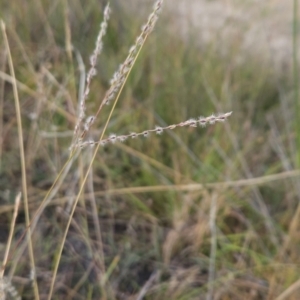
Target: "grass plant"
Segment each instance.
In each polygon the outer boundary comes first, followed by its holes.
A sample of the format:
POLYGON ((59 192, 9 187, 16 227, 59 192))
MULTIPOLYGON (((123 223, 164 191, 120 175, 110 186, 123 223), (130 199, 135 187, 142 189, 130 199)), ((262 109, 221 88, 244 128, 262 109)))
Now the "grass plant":
POLYGON ((0 275, 0 298, 31 299, 193 299, 297 299, 299 292, 299 180, 300 172, 292 163, 298 152, 296 145, 295 118, 291 112, 293 105, 293 75, 275 72, 272 65, 253 57, 240 62, 237 58, 240 50, 238 42, 226 55, 214 44, 200 50, 193 32, 183 40, 176 34, 167 32, 167 23, 175 21, 165 12, 159 15, 163 1, 156 1, 149 16, 137 15, 132 8, 114 0, 108 5, 97 2, 35 0, 35 6, 18 1, 0 4, 3 38, 0 45, 0 167, 0 243, 4 259, 0 275), (23 205, 14 204, 15 199, 19 199, 21 189, 23 205), (143 19, 148 19, 136 36, 143 19))

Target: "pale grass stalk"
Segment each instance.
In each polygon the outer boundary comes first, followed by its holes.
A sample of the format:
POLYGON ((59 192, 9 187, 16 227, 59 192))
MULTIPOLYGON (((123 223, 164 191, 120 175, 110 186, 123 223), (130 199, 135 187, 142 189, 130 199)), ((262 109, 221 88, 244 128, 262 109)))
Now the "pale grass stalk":
MULTIPOLYGON (((223 191, 228 189, 241 187, 262 186, 269 184, 273 182, 277 182, 299 177, 300 179, 300 170, 293 170, 274 174, 251 178, 252 179, 243 179, 234 181, 226 181, 207 183, 203 184, 195 183, 187 184, 161 185, 147 186, 135 187, 123 188, 111 189, 100 191, 95 191, 93 195, 99 197, 103 196, 116 195, 133 194, 155 192, 177 191, 186 192, 200 191, 208 188, 215 189, 219 189, 223 191)), ((52 200, 51 205, 55 205, 65 203, 68 201, 68 197, 60 197, 52 200)), ((90 198, 92 194, 88 193, 84 193, 84 198, 90 198)))
MULTIPOLYGON (((96 235, 97 244, 99 255, 100 262, 101 266, 101 270, 103 274, 105 273, 105 269, 104 256, 103 246, 101 228, 98 215, 97 212, 97 207, 96 200, 94 194, 93 174, 93 170, 91 169, 88 180, 88 188, 91 195, 90 201, 92 208, 92 214, 96 235)), ((90 150, 88 154, 89 158, 89 162, 91 158, 92 154, 90 150)))
POLYGON ((21 198, 21 193, 19 192, 15 200, 14 211, 11 223, 9 235, 4 256, 2 267, 0 271, 0 280, 2 280, 4 275, 6 265, 8 260, 8 256, 12 240, 16 220, 18 213, 19 206, 21 198))
MULTIPOLYGON (((155 192, 171 191, 184 192, 191 192, 203 190, 208 189, 206 188, 225 190, 230 188, 245 187, 261 186, 273 182, 281 181, 286 179, 300 177, 300 170, 294 170, 285 172, 269 175, 248 179, 244 179, 233 181, 225 181, 209 183, 202 184, 198 183, 192 184, 160 185, 123 188, 101 191, 95 192, 95 196, 116 195, 144 193, 155 192)), ((85 197, 90 197, 90 195, 86 193, 85 197)), ((58 201, 63 201, 60 197, 58 201)), ((65 198, 64 201, 67 201, 65 198)))
POLYGON ((300 99, 299 82, 299 65, 298 52, 299 48, 298 39, 298 33, 299 29, 298 27, 299 21, 298 17, 299 13, 298 4, 298 0, 294 0, 293 3, 293 72, 294 90, 295 112, 296 116, 295 120, 296 146, 296 154, 295 163, 296 167, 300 168, 300 131, 300 99))
MULTIPOLYGON (((12 84, 13 86, 14 82, 17 86, 17 88, 28 93, 30 95, 36 98, 40 98, 40 93, 30 89, 26 86, 20 82, 16 80, 16 78, 0 71, 0 77, 2 77, 4 81, 6 81, 12 84)), ((24 232, 20 238, 17 244, 18 245, 19 243, 27 232, 28 227, 31 226, 32 231, 31 234, 32 234, 36 224, 42 212, 42 208, 46 207, 46 203, 43 207, 44 202, 48 197, 48 203, 51 199, 51 194, 53 197, 56 192, 54 189, 54 193, 51 193, 52 189, 56 183, 56 181, 50 189, 49 192, 42 202, 41 206, 40 206, 35 214, 32 219, 32 223, 29 224, 24 232)), ((20 258, 23 254, 27 246, 26 244, 22 244, 22 246, 18 248, 18 257, 13 260, 13 263, 11 267, 9 272, 13 274, 15 269, 16 269, 18 262, 20 258)), ((67 165, 71 166, 67 162, 62 170, 64 170, 67 165)), ((65 115, 68 119, 72 118, 71 114, 70 116, 65 115)), ((12 250, 12 254, 16 251, 17 245, 16 248, 12 250)), ((65 114, 65 110, 59 111, 63 114, 65 114)), ((59 88, 61 88, 56 81, 55 82, 59 88)), ((19 43, 19 47, 23 44, 19 43)), ((63 179, 59 182, 62 183, 63 179)), ((49 105, 52 107, 53 109, 53 105, 49 105)), ((61 178, 59 176, 57 179, 61 178)), ((45 68, 44 71, 46 70, 45 68)))
MULTIPOLYGON (((52 185, 47 192, 42 202, 34 214, 30 223, 26 228, 26 229, 20 238, 17 245, 21 242, 30 226, 31 229, 31 234, 32 234, 44 209, 50 202, 56 194, 64 180, 70 169, 72 165, 74 160, 78 157, 79 151, 72 153, 56 177, 52 185)), ((17 87, 27 92, 38 99, 39 95, 34 91, 26 88, 28 87, 19 82, 11 76, 5 74, 1 74, 0 70, 0 76, 4 78, 4 79, 12 84, 15 82, 17 85, 17 87)), ((17 257, 14 258, 12 266, 9 273, 14 273, 14 271, 17 267, 19 259, 21 258, 26 248, 26 244, 22 244, 18 249, 17 257)), ((74 117, 71 115, 66 115, 64 110, 59 111, 69 119, 74 117)), ((12 250, 12 255, 16 250, 16 248, 12 250)), ((49 105, 52 107, 53 109, 53 105, 49 105)))
MULTIPOLYGON (((2 161, 3 143, 3 111, 4 103, 4 87, 5 81, 6 80, 2 79, 0 85, 0 170, 2 166, 2 161)), ((7 54, 5 50, 3 53, 2 59, 0 63, 0 67, 4 72, 5 70, 6 62, 7 58, 7 54)))
MULTIPOLYGON (((54 268, 48 299, 49 300, 51 299, 53 292, 59 264, 69 228, 76 208, 79 200, 83 191, 84 187, 88 177, 94 161, 100 147, 100 143, 104 135, 111 117, 119 98, 124 86, 136 60, 139 55, 142 48, 147 38, 153 28, 153 26, 149 32, 148 30, 146 34, 143 38, 135 56, 132 63, 128 67, 128 71, 127 69, 124 81, 122 78, 122 83, 117 92, 117 95, 115 99, 114 104, 107 119, 98 144, 97 144, 91 160, 82 183, 72 209, 63 237, 57 257, 54 268)), ((105 101, 102 102, 95 116, 97 117, 102 108, 103 104, 107 104, 107 101, 109 101, 110 94, 106 94, 104 98, 105 101)), ((163 1, 161 0, 156 2, 154 7, 154 11, 158 12, 160 9, 163 1)), ((84 131, 84 133, 88 131, 89 127, 84 131)), ((141 32, 144 32, 144 26, 141 32)), ((110 92, 115 93, 115 91, 113 90, 110 92)), ((93 122, 88 124, 91 126, 93 122)), ((82 138, 85 135, 81 135, 82 138)), ((153 15, 153 13, 149 16, 153 15)))
POLYGON ((11 223, 9 235, 4 256, 2 267, 0 271, 0 299, 6 299, 6 295, 9 294, 16 300, 21 300, 21 298, 18 294, 17 290, 15 288, 11 283, 9 279, 4 277, 5 268, 8 261, 9 253, 12 241, 13 234, 14 230, 20 202, 21 198, 21 193, 19 192, 17 196, 16 196, 13 215, 11 223))
POLYGON ((213 291, 214 286, 215 274, 215 263, 216 259, 217 241, 216 219, 217 205, 217 195, 214 191, 211 198, 210 213, 209 224, 211 235, 211 245, 209 263, 209 271, 208 286, 208 290, 206 298, 207 300, 211 300, 215 298, 213 297, 214 293, 214 289, 213 291))
POLYGON ((300 279, 298 280, 292 284, 283 292, 277 297, 276 296, 275 300, 295 299, 298 299, 299 294, 300 286, 300 279), (296 298, 292 298, 293 295, 293 293, 296 298), (298 296, 296 296, 296 291, 298 291, 297 294, 298 296))
MULTIPOLYGON (((29 226, 31 226, 32 234, 44 209, 55 195, 63 182, 73 162, 77 157, 79 152, 73 152, 70 156, 58 174, 50 188, 43 199, 42 202, 33 216, 32 221, 26 229, 22 236, 20 237, 19 242, 21 241, 26 233, 29 226)), ((45 68, 43 68, 42 71, 53 84, 59 88, 68 99, 72 99, 71 98, 70 94, 63 88, 61 86, 54 76, 45 68)), ((40 101, 41 96, 40 93, 30 89, 22 83, 15 80, 19 89, 38 99, 40 101)), ((75 122, 75 118, 64 110, 60 108, 53 103, 45 102, 50 108, 56 110, 67 118, 71 122, 75 122)), ((6 81, 13 84, 14 80, 12 77, 0 71, 0 76, 6 81)), ((19 250, 18 248, 19 257, 22 256, 25 250, 23 244, 19 250)), ((55 133, 55 136, 50 132, 51 137, 56 137, 64 133, 55 133)), ((18 259, 14 259, 14 266, 12 269, 16 268, 18 259)), ((47 137, 43 132, 39 132, 41 136, 45 135, 47 137)), ((73 130, 70 133, 71 137, 73 134, 73 130)))
MULTIPOLYGON (((233 181, 226 181, 207 183, 203 184, 195 183, 187 184, 161 185, 147 186, 135 187, 123 188, 111 189, 100 191, 95 191, 94 196, 98 197, 114 195, 134 194, 141 193, 158 192, 175 191, 188 192, 199 191, 207 189, 207 188, 225 190, 233 188, 234 189, 240 187, 263 186, 275 182, 282 181, 294 178, 300 177, 300 170, 293 170, 274 174, 257 177, 250 179, 245 179, 233 181)), ((65 203, 68 201, 68 197, 60 197, 58 198, 54 198, 50 205, 56 205, 65 203)), ((91 193, 85 193, 84 198, 86 199, 91 197, 91 193)), ((119 145, 123 147, 125 145, 121 144, 119 145)))
MULTIPOLYGON (((16 114, 18 129, 18 133, 20 152, 21 167, 22 179, 22 186, 24 199, 24 203, 26 223, 27 228, 30 224, 30 218, 28 200, 27 186, 26 171, 25 158, 22 127, 22 123, 20 105, 17 86, 15 78, 15 73, 11 54, 8 39, 6 33, 5 24, 1 19, 1 26, 3 34, 6 50, 8 54, 8 59, 10 72, 13 79, 12 85, 13 87, 13 91, 15 102, 16 114)), ((31 266, 31 270, 34 274, 33 280, 33 284, 35 299, 39 299, 39 294, 37 282, 36 277, 36 271, 34 258, 33 247, 31 237, 31 231, 28 227, 27 237, 28 247, 31 266)))

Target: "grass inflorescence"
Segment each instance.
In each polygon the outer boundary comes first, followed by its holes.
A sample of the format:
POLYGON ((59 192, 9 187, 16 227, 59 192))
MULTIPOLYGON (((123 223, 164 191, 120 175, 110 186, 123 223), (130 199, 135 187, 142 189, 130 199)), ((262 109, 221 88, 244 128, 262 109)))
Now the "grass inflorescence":
POLYGON ((223 122, 233 113, 231 112, 222 114, 218 114, 217 116, 213 115, 206 117, 200 117, 197 119, 190 119, 186 121, 181 122, 177 124, 174 124, 162 127, 160 126, 156 126, 155 129, 149 129, 139 133, 133 132, 129 134, 121 135, 112 134, 107 138, 103 140, 102 138, 100 142, 96 142, 92 140, 89 140, 78 145, 78 147, 82 148, 86 146, 94 146, 98 144, 104 145, 108 143, 123 142, 130 138, 136 138, 141 136, 148 137, 151 133, 162 134, 166 130, 172 130, 178 127, 197 127, 197 125, 204 127, 209 124, 211 125, 217 122, 223 122))

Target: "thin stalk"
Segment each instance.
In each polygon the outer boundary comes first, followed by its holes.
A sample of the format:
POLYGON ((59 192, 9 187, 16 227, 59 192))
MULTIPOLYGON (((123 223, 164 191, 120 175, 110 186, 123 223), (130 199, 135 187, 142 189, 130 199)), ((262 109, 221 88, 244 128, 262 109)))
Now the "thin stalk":
MULTIPOLYGON (((11 54, 8 39, 6 33, 5 24, 1 19, 1 27, 3 34, 5 45, 8 55, 8 60, 10 72, 13 79, 12 85, 13 87, 13 91, 15 103, 17 123, 18 129, 18 135, 20 151, 21 170, 22 178, 22 186, 24 201, 24 205, 26 224, 27 228, 30 224, 30 218, 28 201, 27 182, 26 174, 25 155, 23 139, 23 134, 20 104, 14 68, 11 54)), ((33 275, 33 284, 35 299, 40 299, 36 277, 36 272, 31 234, 31 230, 32 229, 28 228, 27 235, 28 248, 31 266, 31 271, 33 275)))
POLYGON ((45 196, 37 210, 34 214, 31 220, 31 221, 19 239, 9 258, 10 260, 17 248, 20 248, 21 256, 25 249, 19 247, 20 242, 23 240, 25 234, 28 232, 29 228, 31 229, 31 234, 32 234, 43 211, 43 210, 54 196, 62 183, 70 168, 73 162, 73 160, 78 156, 74 156, 79 154, 79 151, 72 153, 59 173, 56 177, 52 185, 48 191, 47 192, 45 196))
POLYGON ((295 123, 296 145, 296 167, 300 169, 300 113, 299 90, 299 74, 298 70, 299 66, 298 61, 298 36, 297 38, 298 32, 298 0, 294 0, 293 11, 293 68, 294 90, 294 96, 295 106, 296 116, 295 123))
POLYGON ((6 246, 2 267, 0 271, 0 282, 3 278, 4 274, 6 265, 8 260, 8 256, 12 240, 14 230, 17 216, 18 215, 18 211, 21 198, 21 193, 19 192, 16 198, 15 203, 13 217, 11 223, 10 231, 8 240, 6 246))
POLYGON ((215 266, 216 264, 217 241, 216 217, 217 207, 217 196, 214 192, 211 198, 210 215, 209 223, 211 235, 211 245, 209 263, 209 273, 208 286, 208 290, 206 298, 207 300, 211 300, 213 299, 214 291, 214 286, 213 286, 216 274, 215 266))
MULTIPOLYGON (((0 83, 0 170, 2 166, 2 162, 3 144, 4 140, 3 142, 4 137, 3 132, 3 128, 4 123, 3 119, 4 113, 3 115, 4 108, 3 110, 4 104, 4 91, 5 79, 2 79, 0 83)), ((6 65, 7 55, 6 51, 3 51, 3 56, 0 62, 0 67, 3 72, 5 72, 6 65)))

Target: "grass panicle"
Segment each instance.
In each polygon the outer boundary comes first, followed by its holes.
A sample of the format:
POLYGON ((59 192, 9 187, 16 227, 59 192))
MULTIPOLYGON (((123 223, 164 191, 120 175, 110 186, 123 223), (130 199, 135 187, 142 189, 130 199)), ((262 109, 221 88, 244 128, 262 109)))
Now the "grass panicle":
MULTIPOLYGON (((109 105, 116 96, 126 81, 129 73, 132 68, 139 53, 139 51, 143 45, 147 37, 152 31, 156 23, 163 4, 163 0, 159 0, 154 3, 152 14, 151 12, 146 23, 142 26, 140 35, 136 39, 135 43, 130 48, 127 56, 124 62, 120 65, 118 69, 114 74, 110 82, 110 87, 107 91, 95 115, 87 118, 83 129, 79 137, 76 138, 71 147, 72 149, 82 143, 83 139, 98 116, 104 105, 109 105)), ((78 127, 76 127, 75 130, 76 136, 78 131, 78 127)))

